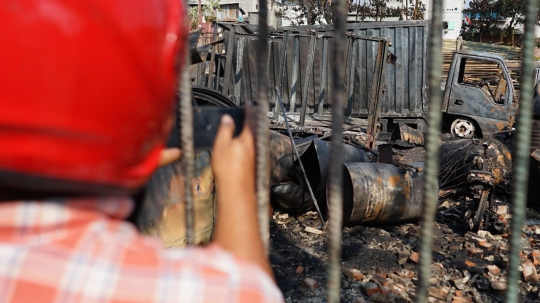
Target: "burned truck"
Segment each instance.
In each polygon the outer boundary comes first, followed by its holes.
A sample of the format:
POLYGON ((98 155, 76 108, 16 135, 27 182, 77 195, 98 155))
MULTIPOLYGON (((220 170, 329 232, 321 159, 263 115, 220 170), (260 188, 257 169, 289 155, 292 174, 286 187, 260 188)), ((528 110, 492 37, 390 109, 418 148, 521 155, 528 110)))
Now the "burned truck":
POLYGON ((443 94, 442 110, 443 114, 443 129, 450 129, 451 134, 456 137, 469 138, 474 136, 486 138, 493 134, 505 129, 510 129, 513 125, 517 110, 517 99, 516 94, 510 73, 502 56, 489 53, 460 50, 455 53, 452 60, 443 94))
MULTIPOLYGON (((268 70, 270 107, 274 109, 274 118, 279 117, 276 87, 283 98, 284 105, 290 117, 298 116, 317 121, 328 121, 332 77, 330 73, 334 64, 344 65, 346 99, 342 102, 349 122, 356 123, 355 118, 365 119, 369 117, 375 101, 380 111, 380 131, 385 132, 390 131, 401 122, 423 131, 426 127, 427 105, 427 38, 430 25, 429 21, 399 21, 351 23, 347 25, 347 52, 340 58, 333 58, 333 27, 328 25, 285 27, 273 28, 269 33, 270 54, 268 60, 268 70), (365 40, 365 36, 389 40, 381 76, 376 74, 379 52, 379 44, 365 40), (381 86, 380 90, 372 88, 381 86)), ((443 132, 450 132, 453 136, 463 138, 486 138, 500 130, 512 128, 517 107, 517 95, 509 68, 502 56, 484 52, 461 50, 454 53, 442 90, 443 132)), ((208 63, 200 65, 194 80, 197 85, 213 88, 232 98, 238 105, 257 98, 254 82, 257 78, 256 63, 256 40, 257 27, 249 24, 220 22, 215 26, 214 39, 222 37, 224 41, 219 52, 208 58, 208 63)), ((303 124, 304 118, 296 118, 303 124)))

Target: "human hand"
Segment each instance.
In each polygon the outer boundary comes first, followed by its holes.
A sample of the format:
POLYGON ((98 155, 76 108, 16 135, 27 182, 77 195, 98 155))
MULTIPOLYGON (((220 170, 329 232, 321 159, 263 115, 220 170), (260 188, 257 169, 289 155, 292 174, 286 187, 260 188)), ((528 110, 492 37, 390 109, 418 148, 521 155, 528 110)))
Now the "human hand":
POLYGON ((172 147, 174 148, 167 148, 162 150, 160 156, 158 167, 163 167, 167 165, 171 164, 180 160, 182 153, 180 149, 176 148, 172 147))
POLYGON ((238 137, 233 138, 235 127, 233 119, 228 115, 222 115, 221 122, 216 137, 212 151, 212 166, 218 187, 227 188, 227 192, 233 195, 237 195, 248 192, 253 194, 255 190, 255 147, 253 134, 250 127, 253 121, 252 108, 252 104, 248 103, 245 106, 245 114, 244 125, 242 131, 238 137))

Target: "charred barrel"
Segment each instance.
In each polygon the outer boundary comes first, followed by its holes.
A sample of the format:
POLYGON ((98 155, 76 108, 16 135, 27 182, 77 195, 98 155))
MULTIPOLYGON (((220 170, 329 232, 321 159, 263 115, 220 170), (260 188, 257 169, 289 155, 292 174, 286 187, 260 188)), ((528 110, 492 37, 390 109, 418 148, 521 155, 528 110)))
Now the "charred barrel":
MULTIPOLYGON (((344 225, 351 225, 363 223, 395 223, 420 219, 422 211, 423 174, 413 169, 403 169, 392 164, 372 163, 344 163, 344 169, 343 200, 344 204, 343 217, 344 225)), ((423 163, 414 163, 413 166, 423 167, 423 163)))
MULTIPOLYGON (((327 201, 327 183, 329 172, 330 150, 331 142, 320 140, 313 140, 310 145, 301 157, 301 161, 303 162, 310 184, 321 209, 324 213, 326 211, 327 201)), ((366 152, 350 145, 344 144, 341 161, 344 163, 351 162, 368 162, 369 158, 366 152)))

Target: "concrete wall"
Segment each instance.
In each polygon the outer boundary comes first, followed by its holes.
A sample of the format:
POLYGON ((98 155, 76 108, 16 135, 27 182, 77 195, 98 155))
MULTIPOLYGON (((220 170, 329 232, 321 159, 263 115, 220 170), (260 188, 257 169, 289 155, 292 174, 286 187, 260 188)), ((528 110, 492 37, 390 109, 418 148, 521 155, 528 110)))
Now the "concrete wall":
POLYGON ((442 22, 448 22, 448 29, 443 30, 443 39, 448 39, 452 40, 457 39, 461 30, 462 19, 463 3, 462 1, 443 1, 442 22))

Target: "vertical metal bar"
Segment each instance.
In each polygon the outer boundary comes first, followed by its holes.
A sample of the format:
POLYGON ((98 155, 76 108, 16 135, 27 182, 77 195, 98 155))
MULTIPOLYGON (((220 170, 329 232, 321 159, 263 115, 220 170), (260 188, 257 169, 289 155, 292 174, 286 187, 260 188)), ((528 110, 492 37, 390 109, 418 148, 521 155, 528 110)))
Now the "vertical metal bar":
MULTIPOLYGON (((205 86, 209 88, 212 86, 213 88, 214 79, 213 77, 214 73, 215 61, 214 63, 216 53, 218 48, 217 44, 211 47, 212 52, 211 57, 209 69, 209 73, 206 84, 205 86)), ((217 23, 214 23, 214 30, 212 38, 212 42, 215 42, 217 37, 218 27, 217 23)), ((216 76, 217 78, 217 74, 216 72, 216 76)))
POLYGON ((433 0, 432 5, 432 19, 428 54, 429 84, 429 101, 428 122, 426 146, 426 164, 423 203, 423 217, 420 232, 420 252, 419 281, 417 292, 417 303, 426 303, 432 260, 433 234, 438 196, 439 145, 439 132, 442 120, 441 104, 442 100, 442 96, 440 92, 440 86, 442 59, 442 0, 433 0))
POLYGON ((231 78, 233 71, 233 59, 236 43, 236 28, 232 25, 228 34, 228 38, 227 42, 225 62, 224 71, 225 71, 223 81, 223 86, 222 93, 228 95, 232 94, 233 87, 233 82, 231 78))
POLYGON ((236 65, 235 78, 235 82, 234 91, 235 101, 236 105, 240 105, 240 96, 242 80, 242 73, 243 59, 244 45, 245 39, 243 38, 239 38, 238 40, 237 53, 236 65))
MULTIPOLYGON (((283 90, 283 82, 285 77, 286 65, 286 54, 287 44, 289 32, 285 29, 282 41, 281 58, 279 73, 278 82, 278 91, 280 95, 282 94, 283 90)), ((273 119, 277 121, 279 118, 280 111, 281 107, 279 103, 278 105, 279 99, 276 103, 274 110, 274 114, 273 119)))
POLYGON ((295 35, 294 40, 294 55, 293 60, 292 75, 291 98, 290 102, 289 111, 290 111, 294 112, 295 110, 297 95, 298 82, 299 64, 299 39, 298 35, 295 35))
POLYGON ((368 106, 368 126, 367 133, 368 137, 366 146, 372 149, 376 149, 376 140, 379 132, 380 126, 381 99, 383 98, 384 77, 385 69, 386 57, 388 50, 389 39, 379 41, 379 49, 377 55, 377 59, 375 63, 375 68, 373 80, 373 84, 370 96, 371 96, 368 106))
POLYGON ((527 189, 529 176, 528 172, 530 159, 530 149, 533 105, 532 94, 530 93, 533 89, 533 59, 535 43, 534 34, 537 6, 537 0, 527 0, 525 7, 524 40, 522 65, 521 90, 519 106, 519 119, 517 119, 517 125, 513 179, 512 220, 511 225, 509 262, 506 297, 505 302, 518 302, 518 267, 520 264, 520 260, 522 229, 526 209, 527 189))
POLYGON ((200 80, 201 68, 201 64, 196 64, 196 75, 194 83, 196 85, 200 85, 200 80))
POLYGON ((257 124, 256 147, 257 151, 256 156, 256 165, 258 213, 259 226, 261 235, 265 249, 268 251, 269 229, 269 179, 270 175, 269 166, 269 122, 267 115, 269 110, 268 97, 267 75, 268 71, 267 59, 269 55, 268 46, 267 5, 266 0, 259 0, 259 31, 257 43, 257 55, 259 59, 257 63, 257 89, 258 93, 257 104, 257 124))
POLYGON ((347 86, 346 84, 347 92, 347 105, 345 114, 349 116, 351 115, 354 101, 353 97, 354 91, 354 82, 355 68, 357 56, 357 52, 354 51, 357 43, 357 39, 352 36, 349 36, 348 51, 349 60, 348 64, 347 86))
POLYGON ((300 117, 299 124, 303 126, 305 122, 305 118, 307 110, 308 97, 308 93, 309 87, 312 81, 312 77, 314 65, 314 59, 315 45, 316 35, 311 33, 310 38, 308 58, 306 69, 306 77, 302 94, 302 100, 300 117))
POLYGON ((180 139, 182 150, 181 167, 182 165, 184 180, 184 190, 186 233, 186 239, 187 245, 194 245, 195 241, 194 236, 194 215, 192 189, 192 180, 194 176, 194 158, 193 135, 192 98, 191 100, 190 61, 189 43, 186 43, 184 65, 181 74, 179 87, 180 89, 179 107, 180 127, 180 139))
POLYGON ((317 113, 319 115, 323 114, 324 106, 324 102, 326 94, 327 88, 327 76, 328 54, 328 38, 323 36, 322 38, 323 40, 323 46, 321 58, 322 58, 322 66, 320 86, 320 91, 319 96, 317 113))
MULTIPOLYGON (((342 145, 343 101, 345 96, 344 85, 344 75, 342 68, 339 64, 333 64, 333 88, 332 111, 332 142, 330 154, 328 189, 329 200, 328 217, 329 221, 328 230, 328 247, 329 251, 327 289, 327 302, 332 303, 340 302, 341 270, 342 222, 343 220, 343 196, 342 192, 343 166, 341 162, 343 146, 342 145)), ((347 0, 335 0, 334 31, 334 58, 340 58, 345 52, 346 35, 347 0)))
MULTIPOLYGON (((222 56, 222 52, 220 49, 220 55, 218 58, 218 60, 216 70, 215 85, 214 89, 217 90, 219 90, 220 80, 220 76, 222 68, 222 63, 223 59, 222 56)), ((224 47, 222 45, 221 49, 224 47)))

